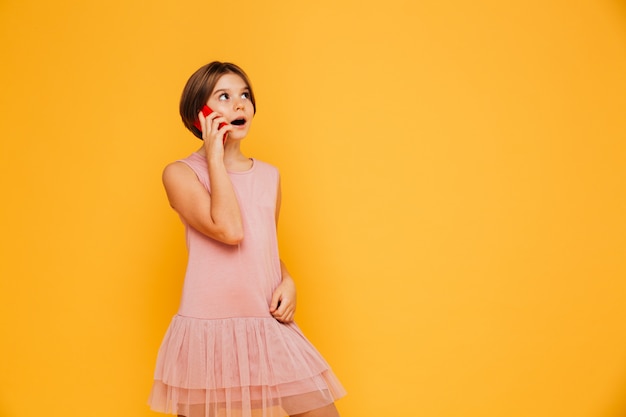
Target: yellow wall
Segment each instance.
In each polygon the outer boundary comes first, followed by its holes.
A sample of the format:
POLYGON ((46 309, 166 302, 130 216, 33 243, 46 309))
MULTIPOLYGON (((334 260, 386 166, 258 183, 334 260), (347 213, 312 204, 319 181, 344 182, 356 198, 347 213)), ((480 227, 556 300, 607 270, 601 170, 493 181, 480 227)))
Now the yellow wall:
POLYGON ((280 233, 282 254, 299 283, 298 322, 333 367, 350 394, 338 404, 343 416, 512 417, 617 417, 626 414, 626 116, 626 5, 608 0, 559 1, 335 1, 232 2, 108 0, 3 0, 0 4, 1 65, 0 122, 0 254, 0 416, 155 416, 146 405, 158 344, 178 304, 185 258, 181 225, 168 206, 159 180, 163 165, 194 150, 200 143, 182 129, 176 106, 184 82, 197 67, 213 59, 234 61, 248 70, 258 97, 258 112, 245 152, 282 168, 284 196, 280 233))

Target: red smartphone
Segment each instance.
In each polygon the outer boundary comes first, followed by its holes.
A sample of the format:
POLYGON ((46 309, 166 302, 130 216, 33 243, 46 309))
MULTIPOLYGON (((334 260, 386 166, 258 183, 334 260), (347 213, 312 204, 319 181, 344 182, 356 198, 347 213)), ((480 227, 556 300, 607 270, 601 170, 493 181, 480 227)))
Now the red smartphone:
MULTIPOLYGON (((212 113, 213 111, 211 108, 206 105, 205 104, 201 110, 204 117, 206 117, 212 113)), ((194 125, 199 131, 203 132, 202 131, 201 125, 199 119, 194 120, 194 125)), ((220 122, 218 129, 223 127, 224 126, 228 124, 224 122, 222 122, 221 124, 220 122)), ((225 141, 228 133, 227 132, 224 136, 223 141, 225 141)))

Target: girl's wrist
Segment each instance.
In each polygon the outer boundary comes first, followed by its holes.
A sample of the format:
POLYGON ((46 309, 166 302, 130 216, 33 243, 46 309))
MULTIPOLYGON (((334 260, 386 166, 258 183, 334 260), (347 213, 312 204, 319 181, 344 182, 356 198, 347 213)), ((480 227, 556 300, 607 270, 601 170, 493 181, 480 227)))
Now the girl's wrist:
POLYGON ((224 165, 223 156, 224 155, 216 155, 215 153, 211 152, 212 153, 207 153, 207 163, 213 165, 224 165))

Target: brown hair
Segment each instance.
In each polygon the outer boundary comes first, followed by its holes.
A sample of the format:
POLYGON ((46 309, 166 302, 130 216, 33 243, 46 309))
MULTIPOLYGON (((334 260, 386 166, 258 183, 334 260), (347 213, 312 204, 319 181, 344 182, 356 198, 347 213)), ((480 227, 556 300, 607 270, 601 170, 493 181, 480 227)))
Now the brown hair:
POLYGON ((194 122, 197 120, 198 114, 209 98, 221 76, 228 73, 236 74, 241 77, 249 89, 250 99, 256 114, 256 105, 254 96, 250 82, 244 71, 238 66, 232 63, 215 61, 205 65, 194 72, 187 82, 183 90, 180 102, 179 109, 182 120, 186 128, 190 130, 195 136, 201 139, 202 135, 201 131, 194 126, 194 122))

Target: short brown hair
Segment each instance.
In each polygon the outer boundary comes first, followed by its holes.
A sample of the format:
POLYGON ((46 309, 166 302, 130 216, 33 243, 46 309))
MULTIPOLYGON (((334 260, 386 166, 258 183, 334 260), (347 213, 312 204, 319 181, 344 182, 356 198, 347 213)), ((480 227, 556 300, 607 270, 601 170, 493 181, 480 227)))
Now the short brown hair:
POLYGON ((221 76, 228 73, 236 74, 241 77, 248 87, 250 95, 250 101, 256 114, 256 104, 250 81, 244 71, 238 66, 232 63, 215 61, 205 65, 192 74, 184 87, 180 102, 179 109, 182 120, 186 128, 190 130, 196 137, 202 139, 202 132, 193 125, 197 118, 199 113, 209 98, 221 76))

